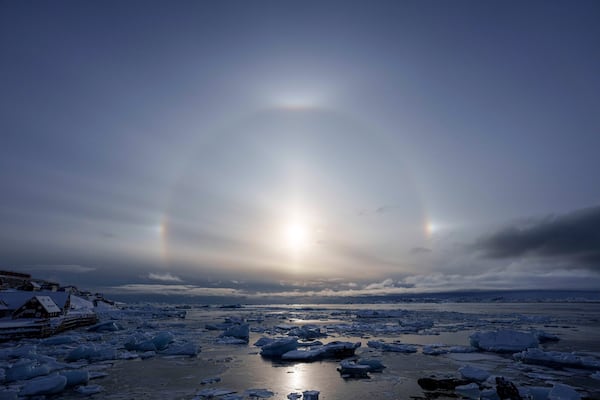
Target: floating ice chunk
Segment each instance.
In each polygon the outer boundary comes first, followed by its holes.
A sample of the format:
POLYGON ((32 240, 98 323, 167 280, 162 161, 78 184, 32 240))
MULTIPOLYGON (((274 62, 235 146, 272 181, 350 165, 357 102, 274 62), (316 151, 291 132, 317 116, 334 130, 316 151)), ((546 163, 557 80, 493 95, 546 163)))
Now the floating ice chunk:
POLYGON ((24 359, 17 362, 12 367, 5 370, 5 380, 8 382, 23 380, 27 380, 36 377, 49 374, 51 372, 49 366, 45 364, 40 365, 37 361, 33 361, 28 359, 24 359))
POLYGON ((548 333, 542 330, 536 330, 532 332, 536 337, 537 338, 539 343, 543 343, 550 342, 559 341, 560 339, 557 335, 548 333))
POLYGON ((338 369, 343 378, 368 378, 368 373, 370 370, 370 365, 363 365, 359 364, 354 361, 350 360, 342 360, 338 369))
POLYGON ((314 325, 304 325, 304 326, 291 329, 288 333, 289 336, 295 336, 305 340, 310 340, 314 339, 327 337, 327 334, 322 332, 320 328, 314 325))
POLYGON ((123 351, 123 352, 118 353, 118 359, 127 360, 133 360, 139 358, 139 357, 138 353, 131 352, 127 351, 123 351))
POLYGON ((124 327, 120 324, 114 321, 106 321, 108 322, 103 322, 92 326, 88 328, 88 331, 93 332, 112 332, 117 331, 124 330, 124 327))
POLYGON ((481 394, 479 387, 476 383, 469 383, 471 384, 456 386, 455 390, 458 394, 464 397, 466 397, 470 399, 479 399, 481 394))
POLYGON ((163 350, 167 348, 169 344, 173 342, 174 338, 172 334, 169 332, 162 332, 157 335, 151 340, 153 344, 154 344, 157 350, 163 350))
POLYGON ((266 389, 249 389, 244 392, 245 396, 260 398, 268 398, 273 396, 274 394, 273 392, 266 389))
POLYGON ((294 392, 291 393, 287 395, 287 397, 288 400, 297 400, 301 398, 302 396, 302 394, 294 392))
POLYGON ((226 337, 230 337, 243 340, 248 344, 249 338, 249 324, 245 323, 246 324, 235 325, 230 327, 223 332, 220 336, 222 338, 226 337))
POLYGON ((316 390, 310 390, 308 391, 304 391, 303 394, 303 400, 318 400, 320 392, 316 390))
POLYGON ((81 345, 69 352, 66 357, 65 356, 66 361, 77 361, 83 359, 94 361, 113 360, 117 358, 117 353, 116 349, 111 347, 107 345, 103 346, 98 346, 93 344, 91 345, 81 345))
POLYGON ((571 387, 567 385, 558 383, 553 386, 548 396, 548 400, 580 400, 581 398, 580 394, 571 387))
POLYGON ((296 338, 287 338, 275 340, 270 343, 263 345, 260 354, 265 357, 273 357, 277 358, 290 351, 294 350, 298 348, 298 342, 296 338))
POLYGON ((85 370, 70 370, 66 371, 62 371, 58 374, 66 378, 66 386, 69 387, 80 385, 84 385, 88 383, 89 379, 89 371, 85 370))
POLYGON ((77 342, 79 338, 75 336, 69 335, 62 335, 58 336, 52 337, 44 339, 40 342, 42 345, 51 346, 59 345, 76 343, 77 342))
MULTIPOLYGON (((488 388, 490 389, 485 389, 481 391, 481 399, 484 400, 500 400, 496 390, 492 388, 488 388)), ((539 400, 537 399, 532 399, 535 400, 539 400)))
POLYGON ((397 318, 406 316, 406 311, 402 310, 356 310, 356 318, 397 318))
POLYGON ((525 363, 542 365, 554 367, 572 367, 590 369, 596 369, 600 368, 600 359, 589 356, 580 356, 572 353, 553 351, 545 352, 539 349, 527 349, 527 350, 514 354, 513 357, 525 363))
POLYGON ((89 374, 89 378, 90 380, 102 378, 108 376, 108 373, 99 371, 90 371, 89 374))
POLYGON ((127 350, 132 351, 157 351, 166 349, 170 343, 174 341, 173 335, 169 332, 160 332, 155 336, 149 339, 148 336, 141 334, 132 335, 125 341, 124 346, 127 350))
POLYGON ((451 353, 471 353, 477 350, 474 347, 470 346, 451 346, 448 348, 448 352, 451 353))
POLYGON ((200 381, 201 385, 211 384, 220 382, 222 378, 218 377, 210 377, 202 380, 200 381))
POLYGON ((361 346, 360 342, 353 343, 351 342, 346 342, 334 341, 323 346, 319 346, 312 348, 309 350, 292 350, 283 354, 281 357, 283 360, 310 361, 332 358, 350 357, 350 356, 354 355, 356 349, 361 346))
POLYGON ((168 349, 161 351, 161 354, 166 355, 183 355, 192 357, 197 355, 199 351, 198 346, 191 342, 181 343, 183 344, 171 345, 168 349))
POLYGON ((209 398, 220 397, 228 395, 234 394, 237 392, 234 390, 219 388, 211 388, 207 389, 204 389, 198 392, 193 400, 207 399, 209 398))
POLYGON ((427 345, 423 346, 422 351, 423 354, 430 355, 437 355, 446 354, 450 351, 442 345, 432 344, 434 345, 427 345))
POLYGON ((380 372, 384 369, 386 368, 380 360, 376 359, 360 359, 357 363, 361 365, 366 365, 370 367, 369 372, 380 372))
POLYGON ((104 390, 103 386, 95 384, 94 385, 90 385, 80 386, 75 389, 75 391, 83 395, 91 395, 95 394, 100 393, 104 390))
POLYGON ((490 375, 489 371, 468 365, 467 365, 460 368, 459 371, 462 377, 466 379, 481 382, 486 380, 490 375))
POLYGON ((30 358, 35 356, 37 352, 37 346, 33 345, 22 345, 15 348, 3 349, 0 350, 0 359, 5 359, 5 360, 17 358, 21 359, 24 358, 30 358))
POLYGON ((247 340, 231 337, 221 337, 216 340, 217 344, 234 345, 242 344, 243 345, 247 344, 247 340))
POLYGON ((274 339, 266 337, 261 337, 261 338, 257 340, 254 344, 254 346, 261 347, 267 344, 274 342, 277 339, 274 339))
POLYGON ((145 359, 151 358, 156 356, 157 353, 154 351, 147 351, 140 354, 139 355, 140 358, 144 360, 145 359))
POLYGON ((382 341, 378 340, 379 341, 370 341, 367 343, 368 347, 378 349, 385 352, 413 353, 417 352, 417 347, 413 345, 394 343, 386 343, 382 341))
POLYGON ((3 400, 17 400, 18 398, 18 391, 17 391, 13 389, 8 389, 0 388, 0 399, 3 400))
POLYGON ((523 397, 529 398, 533 400, 548 400, 548 398, 551 388, 547 387, 530 386, 523 388, 522 387, 523 397))
POLYGON ((26 382, 19 394, 19 396, 25 396, 48 395, 59 393, 65 389, 67 381, 66 377, 58 375, 49 376, 36 378, 26 382))
POLYGON ((530 348, 534 348, 538 346, 538 340, 534 334, 527 332, 522 332, 511 330, 499 330, 493 331, 477 332, 471 335, 470 339, 472 346, 483 350, 495 352, 518 352, 530 348))

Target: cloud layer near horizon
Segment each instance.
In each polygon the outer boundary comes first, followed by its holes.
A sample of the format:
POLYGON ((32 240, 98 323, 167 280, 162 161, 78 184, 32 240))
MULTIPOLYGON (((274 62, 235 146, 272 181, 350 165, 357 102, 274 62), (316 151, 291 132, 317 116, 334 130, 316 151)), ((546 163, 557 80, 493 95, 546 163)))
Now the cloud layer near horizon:
POLYGON ((571 212, 566 214, 548 216, 544 218, 530 219, 524 222, 515 223, 478 240, 472 248, 481 252, 484 257, 492 259, 527 258, 560 259, 567 266, 574 268, 586 268, 594 270, 600 270, 600 206, 596 206, 571 212))

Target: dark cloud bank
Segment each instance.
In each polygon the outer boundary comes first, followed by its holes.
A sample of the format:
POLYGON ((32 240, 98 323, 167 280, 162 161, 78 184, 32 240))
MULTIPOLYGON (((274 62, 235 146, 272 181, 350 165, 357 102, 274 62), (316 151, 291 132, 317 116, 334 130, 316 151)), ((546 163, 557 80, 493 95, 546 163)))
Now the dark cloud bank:
POLYGON ((553 215, 537 220, 529 220, 525 223, 514 224, 478 240, 474 246, 475 250, 480 251, 485 257, 497 259, 524 257, 558 258, 568 263, 573 267, 581 267, 600 271, 600 205, 595 207, 583 209, 560 215, 553 215))

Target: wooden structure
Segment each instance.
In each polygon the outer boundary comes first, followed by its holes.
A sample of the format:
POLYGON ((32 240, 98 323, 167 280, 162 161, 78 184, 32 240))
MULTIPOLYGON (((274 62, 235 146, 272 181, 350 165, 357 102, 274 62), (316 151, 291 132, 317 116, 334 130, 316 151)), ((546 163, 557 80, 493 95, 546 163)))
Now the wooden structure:
POLYGON ((51 297, 38 295, 31 298, 16 310, 12 314, 13 319, 24 318, 47 318, 56 317, 62 314, 63 311, 58 306, 51 297))

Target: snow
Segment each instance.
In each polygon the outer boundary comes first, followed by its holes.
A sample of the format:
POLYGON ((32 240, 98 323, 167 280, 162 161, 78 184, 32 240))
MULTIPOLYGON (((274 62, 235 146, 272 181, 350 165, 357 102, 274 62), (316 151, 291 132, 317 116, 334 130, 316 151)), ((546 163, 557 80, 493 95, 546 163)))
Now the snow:
POLYGON ((94 307, 93 302, 72 294, 70 298, 70 308, 72 311, 84 313, 94 313, 94 307))
POLYGON ((26 396, 47 395, 59 393, 65 389, 67 382, 67 378, 60 375, 49 376, 36 378, 26 382, 19 394, 19 396, 26 396))
POLYGON ((538 339, 533 333, 510 330, 497 330, 495 331, 491 331, 477 332, 471 335, 470 339, 472 346, 484 350, 494 352, 516 352, 530 348, 534 348, 538 347, 538 339))
POLYGON ((460 368, 459 371, 462 377, 466 379, 481 382, 486 380, 490 376, 489 372, 483 369, 467 365, 460 368))
POLYGON ((35 296, 35 297, 41 306, 49 313, 59 313, 62 311, 61 310, 52 299, 48 296, 35 296))

